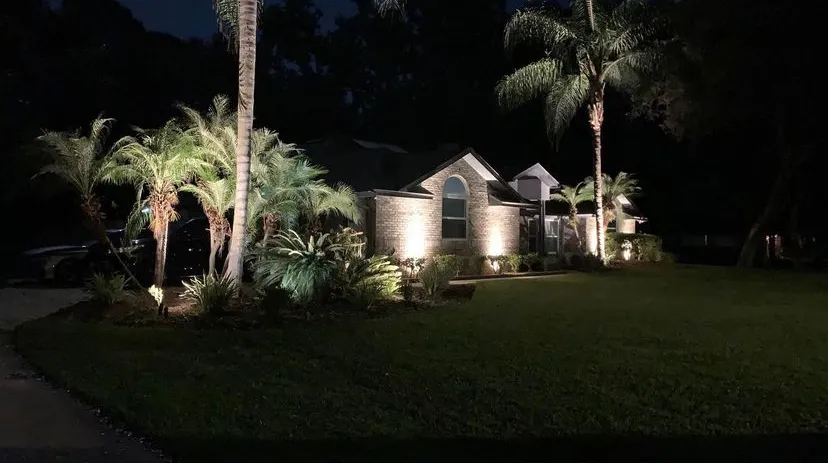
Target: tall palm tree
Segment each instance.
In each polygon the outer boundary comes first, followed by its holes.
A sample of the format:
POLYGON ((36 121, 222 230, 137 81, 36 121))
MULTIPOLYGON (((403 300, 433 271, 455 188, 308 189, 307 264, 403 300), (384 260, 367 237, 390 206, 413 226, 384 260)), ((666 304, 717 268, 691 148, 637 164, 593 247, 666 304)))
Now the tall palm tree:
POLYGON ((123 261, 106 233, 100 199, 96 192, 98 186, 102 183, 105 172, 107 150, 105 149, 107 136, 110 130, 113 119, 98 117, 91 123, 88 136, 82 136, 80 130, 71 133, 61 132, 46 132, 37 139, 44 143, 51 149, 52 163, 48 164, 36 175, 53 174, 64 180, 80 197, 80 205, 89 227, 97 236, 102 245, 108 248, 112 254, 118 261, 125 273, 140 287, 140 284, 123 261))
POLYGON ((159 129, 150 131, 140 130, 138 137, 126 136, 116 143, 114 153, 104 166, 104 181, 120 184, 131 184, 135 186, 138 196, 135 207, 128 219, 128 231, 133 233, 142 228, 148 220, 156 243, 156 252, 154 274, 154 284, 159 287, 163 286, 169 224, 178 218, 175 207, 178 203, 178 188, 192 179, 197 172, 211 168, 210 164, 196 154, 193 139, 172 119, 159 129), (149 216, 142 213, 145 207, 149 207, 150 211, 149 216))
POLYGON ((574 186, 563 185, 560 191, 551 195, 549 200, 560 202, 566 204, 569 209, 569 224, 573 230, 576 240, 578 244, 579 250, 583 251, 583 245, 578 228, 578 206, 579 204, 592 199, 591 192, 587 187, 585 182, 581 182, 574 186))
POLYGON ((240 280, 242 276, 244 249, 246 244, 248 199, 250 182, 250 164, 251 136, 253 132, 256 57, 256 44, 259 14, 262 7, 262 0, 213 0, 214 8, 218 14, 220 29, 238 47, 239 61, 239 73, 236 157, 236 183, 232 233, 226 268, 226 275, 236 280, 240 280))
MULTIPOLYGON (((605 173, 603 175, 603 196, 602 203, 604 211, 603 214, 604 221, 602 224, 605 232, 611 222, 621 216, 622 209, 623 205, 621 199, 626 198, 628 199, 639 194, 641 190, 636 179, 629 174, 624 172, 620 172, 614 177, 605 173)), ((595 201, 594 192, 590 185, 586 193, 589 199, 595 201)), ((592 178, 590 177, 585 181, 592 184, 592 178)))
POLYGON ((505 26, 504 47, 510 52, 523 43, 543 45, 545 53, 541 59, 518 69, 499 83, 496 92, 501 107, 511 109, 540 97, 545 98, 545 115, 549 134, 556 144, 579 109, 586 106, 593 139, 594 190, 596 198, 597 255, 604 262, 603 198, 601 143, 606 85, 624 91, 630 91, 638 87, 640 73, 655 65, 658 57, 655 46, 656 25, 645 0, 626 0, 610 11, 596 0, 573 0, 570 14, 566 17, 559 9, 548 7, 532 8, 516 12, 505 26))

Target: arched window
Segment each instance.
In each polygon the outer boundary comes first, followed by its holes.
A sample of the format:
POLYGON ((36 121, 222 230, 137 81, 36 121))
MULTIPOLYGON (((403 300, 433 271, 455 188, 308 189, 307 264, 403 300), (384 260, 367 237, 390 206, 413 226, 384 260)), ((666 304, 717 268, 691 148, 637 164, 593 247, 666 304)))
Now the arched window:
POLYGON ((467 232, 467 205, 468 193, 464 182, 459 177, 449 177, 446 181, 443 187, 442 212, 442 238, 447 239, 465 239, 467 232))

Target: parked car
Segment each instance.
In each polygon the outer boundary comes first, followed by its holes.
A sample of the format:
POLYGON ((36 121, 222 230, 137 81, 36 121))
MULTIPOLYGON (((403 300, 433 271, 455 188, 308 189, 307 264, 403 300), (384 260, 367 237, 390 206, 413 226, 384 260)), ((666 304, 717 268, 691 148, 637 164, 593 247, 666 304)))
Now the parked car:
MULTIPOLYGON (((31 248, 20 254, 9 272, 9 281, 35 281, 53 283, 61 286, 80 285, 86 277, 95 272, 118 272, 120 265, 109 248, 92 239, 86 239, 79 243, 68 243, 31 248)), ((166 275, 169 281, 206 273, 209 255, 209 234, 207 218, 199 217, 172 223, 170 227, 167 250, 166 275)), ((107 234, 132 273, 144 284, 151 284, 155 260, 155 241, 150 230, 143 231, 136 237, 126 244, 123 229, 109 229, 107 234)))

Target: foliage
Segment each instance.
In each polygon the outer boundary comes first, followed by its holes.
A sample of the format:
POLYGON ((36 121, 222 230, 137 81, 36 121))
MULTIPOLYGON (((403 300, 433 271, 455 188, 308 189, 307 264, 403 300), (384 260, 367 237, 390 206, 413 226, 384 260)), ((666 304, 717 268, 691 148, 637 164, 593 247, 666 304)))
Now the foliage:
POLYGON ((339 262, 339 272, 336 278, 336 288, 347 301, 361 308, 370 309, 377 301, 390 299, 399 294, 401 274, 397 265, 393 264, 392 260, 386 256, 374 256, 369 258, 353 257, 339 262))
POLYGON ((550 137, 558 142, 578 110, 586 104, 602 100, 604 86, 608 84, 620 90, 634 89, 640 81, 642 73, 653 68, 658 58, 654 39, 660 24, 655 20, 645 2, 640 0, 626 0, 610 11, 605 11, 599 2, 595 2, 595 29, 590 26, 585 10, 584 0, 575 0, 572 4, 572 15, 566 18, 558 8, 549 6, 519 10, 508 21, 504 34, 504 47, 510 52, 522 44, 538 44, 545 52, 542 58, 517 70, 497 84, 497 97, 502 108, 511 109, 537 98, 544 98, 547 127, 550 137))
POLYGON ((154 300, 158 306, 162 305, 164 298, 164 289, 159 286, 153 284, 147 290, 150 295, 154 300))
POLYGON ((514 273, 519 271, 520 266, 521 262, 521 258, 519 254, 509 254, 504 256, 504 260, 506 265, 506 271, 514 273))
POLYGON ((616 233, 614 234, 608 234, 608 237, 612 236, 614 244, 619 244, 615 249, 620 250, 620 244, 627 242, 631 243, 631 260, 651 262, 671 261, 671 257, 663 252, 662 247, 662 241, 659 236, 647 234, 626 234, 616 233))
POLYGON ((126 300, 129 296, 128 290, 126 292, 127 279, 124 275, 120 274, 107 275, 99 273, 95 273, 86 281, 85 290, 92 300, 96 301, 108 306, 126 300))
POLYGON ((570 260, 570 265, 577 270, 587 272, 593 272, 605 269, 605 265, 601 259, 592 253, 588 253, 584 255, 573 255, 570 260))
MULTIPOLYGON (((637 180, 631 175, 622 171, 614 177, 604 173, 603 176, 603 196, 604 218, 605 224, 609 224, 616 216, 616 212, 622 208, 621 198, 625 198, 630 199, 640 194, 641 190, 637 180)), ((594 199, 593 177, 588 177, 585 181, 587 184, 585 193, 591 200, 594 199)))
POLYGON ((409 277, 413 277, 417 276, 422 268, 425 264, 426 260, 422 258, 417 258, 409 257, 402 260, 398 260, 398 264, 402 269, 406 270, 409 277))
POLYGON ((568 207, 568 221, 577 242, 579 252, 583 250, 583 245, 578 226, 578 205, 593 198, 592 192, 593 187, 587 184, 587 179, 574 186, 563 185, 560 191, 552 194, 549 200, 565 203, 568 207))
POLYGON ((205 274, 200 278, 195 276, 188 282, 183 283, 185 290, 182 297, 193 302, 200 312, 208 314, 219 314, 225 312, 234 296, 238 290, 238 285, 234 280, 226 276, 216 277, 215 274, 205 274))
POLYGON ((543 271, 543 260, 541 256, 537 253, 532 252, 520 256, 521 263, 519 264, 524 267, 529 271, 543 271))
POLYGON ((462 256, 457 256, 458 274, 464 276, 476 276, 484 274, 486 267, 487 257, 480 255, 460 255, 462 256))
POLYGON ((290 293, 292 301, 299 304, 308 304, 319 301, 326 297, 336 276, 338 255, 344 251, 343 245, 332 242, 330 234, 324 234, 317 237, 310 236, 306 242, 295 230, 278 233, 272 240, 264 244, 256 245, 250 255, 253 271, 253 279, 259 289, 266 289, 277 286, 281 287, 290 293))
POLYGON ((436 256, 428 261, 419 274, 419 279, 423 286, 425 294, 430 297, 436 296, 449 287, 450 280, 456 276, 458 272, 456 257, 452 256, 436 256))
POLYGON ((90 124, 89 136, 81 136, 80 129, 72 133, 54 132, 46 132, 37 139, 52 149, 48 152, 52 155, 52 162, 43 168, 36 176, 44 174, 52 174, 61 178, 71 186, 81 197, 84 202, 95 198, 95 189, 101 182, 105 172, 106 138, 114 120, 99 117, 90 124))

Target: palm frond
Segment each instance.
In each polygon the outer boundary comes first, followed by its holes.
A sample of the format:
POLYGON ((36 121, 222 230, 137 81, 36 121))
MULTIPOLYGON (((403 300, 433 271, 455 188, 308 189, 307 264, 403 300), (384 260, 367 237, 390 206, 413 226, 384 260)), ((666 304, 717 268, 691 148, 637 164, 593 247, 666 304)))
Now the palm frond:
POLYGON ((536 8, 517 11, 506 24, 504 32, 504 47, 507 52, 512 52, 518 45, 525 44, 538 43, 543 44, 546 52, 550 54, 561 49, 563 45, 577 37, 575 32, 564 22, 556 11, 547 8, 541 9, 536 8))
POLYGON ((355 192, 350 186, 340 183, 332 188, 320 183, 319 186, 325 186, 315 191, 311 198, 311 205, 310 212, 317 217, 323 215, 335 214, 352 221, 356 223, 360 223, 362 219, 362 215, 355 192))
POLYGON ((589 78, 583 74, 563 76, 547 95, 545 110, 546 125, 550 139, 557 145, 572 120, 578 111, 586 102, 589 96, 590 88, 589 78))
POLYGON ((239 34, 239 18, 241 11, 241 1, 253 1, 257 3, 258 13, 260 15, 263 8, 263 0, 213 0, 213 7, 217 15, 219 30, 233 47, 238 48, 239 34))
POLYGON ((518 69, 498 83, 496 90, 497 101, 501 108, 511 110, 551 92, 562 77, 560 60, 545 58, 518 69))

